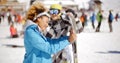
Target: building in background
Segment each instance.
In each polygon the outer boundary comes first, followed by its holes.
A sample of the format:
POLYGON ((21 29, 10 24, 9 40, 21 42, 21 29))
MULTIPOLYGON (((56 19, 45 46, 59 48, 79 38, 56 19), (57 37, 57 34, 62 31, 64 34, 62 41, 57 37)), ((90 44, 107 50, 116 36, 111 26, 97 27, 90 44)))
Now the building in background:
POLYGON ((46 7, 49 8, 50 8, 50 5, 55 4, 61 4, 65 9, 65 7, 70 8, 72 8, 77 11, 78 9, 78 5, 75 0, 30 0, 30 5, 35 1, 40 1, 45 4, 46 7))
POLYGON ((10 11, 14 12, 21 13, 26 11, 26 3, 24 2, 20 3, 20 2, 17 1, 19 0, 0 0, 0 12, 5 12, 10 11))
POLYGON ((50 5, 55 4, 60 4, 64 7, 69 8, 71 8, 77 11, 78 9, 78 4, 73 0, 38 0, 42 2, 46 5, 47 9, 48 7, 49 9, 50 5))
MULTIPOLYGON (((77 11, 81 9, 87 9, 95 11, 97 8, 97 10, 101 10, 101 3, 103 3, 99 0, 38 0, 39 1, 40 1, 45 4, 46 7, 49 8, 51 4, 60 4, 64 7, 71 8, 77 11)), ((26 12, 24 11, 28 10, 29 6, 35 1, 37 0, 34 0, 0 0, 0 11, 7 11, 12 9, 17 12, 21 13, 22 12, 26 12)))

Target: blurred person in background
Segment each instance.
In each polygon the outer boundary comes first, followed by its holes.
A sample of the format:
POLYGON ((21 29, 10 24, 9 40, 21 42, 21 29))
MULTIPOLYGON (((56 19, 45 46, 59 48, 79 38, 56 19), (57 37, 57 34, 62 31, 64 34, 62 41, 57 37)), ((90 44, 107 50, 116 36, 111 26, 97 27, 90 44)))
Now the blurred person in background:
POLYGON ((73 43, 75 41, 76 37, 76 35, 72 29, 71 28, 70 35, 68 36, 63 36, 59 38, 55 39, 51 39, 47 37, 46 38, 43 34, 45 30, 46 32, 46 30, 48 26, 49 19, 50 17, 46 10, 46 9, 42 3, 38 1, 35 1, 30 7, 27 13, 27 18, 25 26, 24 37, 24 43, 26 52, 25 54, 23 63, 52 63, 51 55, 56 53, 63 49, 64 48, 71 43, 73 43))
POLYGON ((2 18, 1 13, 0 16, 0 23, 1 25, 2 18))
POLYGON ((109 10, 108 22, 110 31, 111 33, 113 31, 112 24, 114 17, 112 13, 112 10, 109 10))
POLYGON ((17 17, 17 23, 20 24, 21 24, 22 20, 22 16, 18 13, 16 19, 17 17))
POLYGON ((83 11, 81 17, 80 15, 80 20, 82 23, 83 29, 86 23, 87 25, 87 16, 83 11))
POLYGON ((115 18, 116 21, 118 21, 119 15, 119 13, 116 13, 115 18))
POLYGON ((5 13, 3 12, 1 13, 2 21, 4 21, 5 13))
POLYGON ((13 38, 17 38, 18 37, 18 33, 16 27, 15 29, 14 23, 11 23, 10 28, 11 37, 13 38))
POLYGON ((101 23, 103 18, 102 11, 103 10, 99 10, 97 14, 97 18, 96 16, 98 22, 97 29, 96 27, 96 32, 100 32, 101 23))
POLYGON ((10 13, 8 16, 8 24, 10 25, 12 22, 12 15, 10 13))
POLYGON ((93 29, 95 29, 95 25, 94 24, 96 17, 95 13, 93 12, 91 17, 90 17, 92 24, 93 29))

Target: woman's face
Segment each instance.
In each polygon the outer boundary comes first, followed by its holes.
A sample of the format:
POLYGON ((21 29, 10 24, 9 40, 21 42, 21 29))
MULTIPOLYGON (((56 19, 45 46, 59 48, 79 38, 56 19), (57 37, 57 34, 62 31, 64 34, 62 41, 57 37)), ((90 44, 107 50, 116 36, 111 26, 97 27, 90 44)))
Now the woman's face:
POLYGON ((38 20, 38 26, 42 29, 40 30, 45 31, 48 26, 49 18, 46 16, 41 16, 43 17, 39 17, 38 20))

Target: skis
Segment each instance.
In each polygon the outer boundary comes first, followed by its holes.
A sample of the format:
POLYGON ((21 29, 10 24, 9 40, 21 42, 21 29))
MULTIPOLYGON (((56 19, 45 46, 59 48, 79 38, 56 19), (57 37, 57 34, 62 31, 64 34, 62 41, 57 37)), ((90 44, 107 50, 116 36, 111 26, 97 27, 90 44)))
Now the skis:
MULTIPOLYGON (((72 28, 75 32, 76 34, 77 32, 77 27, 76 22, 74 17, 70 15, 69 17, 72 24, 72 28)), ((75 46, 76 53, 73 53, 74 59, 74 63, 78 63, 77 50, 77 43, 75 42, 74 48, 75 46)))

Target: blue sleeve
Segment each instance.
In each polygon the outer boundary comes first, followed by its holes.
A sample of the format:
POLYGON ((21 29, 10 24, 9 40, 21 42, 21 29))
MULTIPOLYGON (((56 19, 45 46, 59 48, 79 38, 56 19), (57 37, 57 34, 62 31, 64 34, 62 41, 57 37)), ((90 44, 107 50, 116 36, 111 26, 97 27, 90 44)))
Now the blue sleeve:
POLYGON ((63 36, 65 37, 61 37, 58 39, 48 39, 49 43, 50 41, 51 46, 51 50, 52 54, 58 52, 63 49, 68 45, 71 43, 68 41, 68 36, 63 36))
MULTIPOLYGON (((49 42, 48 42, 42 37, 43 36, 39 34, 32 29, 27 29, 25 32, 25 39, 23 40, 27 40, 32 46, 33 47, 37 49, 46 53, 49 53, 50 55, 50 46, 49 42)), ((28 44, 28 46, 29 46, 29 45, 28 44)))
POLYGON ((29 40, 33 47, 34 47, 41 51, 45 52, 49 54, 52 54, 59 51, 68 45, 69 43, 67 39, 67 37, 62 37, 58 39, 53 39, 45 40, 45 38, 43 38, 43 36, 39 34, 37 34, 34 30, 30 29, 26 31, 26 33, 27 37, 25 37, 29 40))

